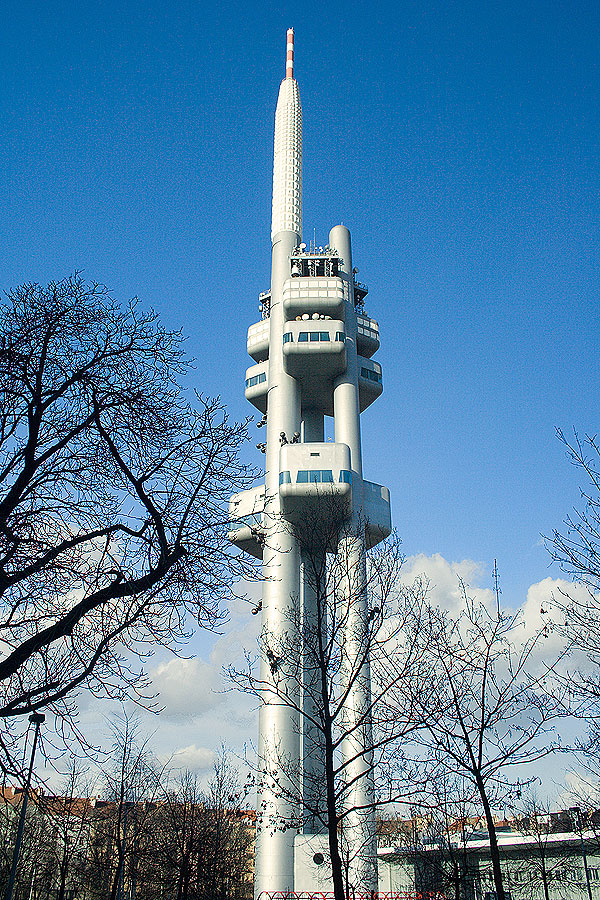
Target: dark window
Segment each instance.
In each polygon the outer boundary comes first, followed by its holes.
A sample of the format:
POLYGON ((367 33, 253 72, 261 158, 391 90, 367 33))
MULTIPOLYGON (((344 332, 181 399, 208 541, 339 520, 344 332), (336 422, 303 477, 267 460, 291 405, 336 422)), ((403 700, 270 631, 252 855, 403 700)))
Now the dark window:
POLYGON ((307 470, 299 470, 297 473, 296 483, 307 483, 309 480, 308 476, 309 474, 307 470))
POLYGON ((361 376, 376 383, 381 383, 382 379, 381 374, 373 370, 361 367, 361 376))
POLYGON ((298 337, 298 341, 301 342, 308 342, 308 333, 306 332, 300 332, 298 337))

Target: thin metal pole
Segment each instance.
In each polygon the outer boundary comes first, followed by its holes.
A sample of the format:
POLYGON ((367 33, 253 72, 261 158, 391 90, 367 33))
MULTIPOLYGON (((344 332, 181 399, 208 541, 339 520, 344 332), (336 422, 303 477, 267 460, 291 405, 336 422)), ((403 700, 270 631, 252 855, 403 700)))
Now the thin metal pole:
POLYGON ((31 780, 40 726, 45 719, 44 714, 38 713, 33 713, 29 718, 30 723, 35 723, 35 730, 29 768, 25 784, 24 794, 17 833, 14 847, 10 874, 5 894, 5 900, 12 900, 13 893, 23 834, 31 780))

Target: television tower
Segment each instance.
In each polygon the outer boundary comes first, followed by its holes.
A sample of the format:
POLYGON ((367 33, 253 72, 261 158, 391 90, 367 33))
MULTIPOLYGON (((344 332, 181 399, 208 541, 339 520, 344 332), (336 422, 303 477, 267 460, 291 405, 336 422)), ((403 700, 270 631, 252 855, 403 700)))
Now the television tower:
MULTIPOLYGON (((286 75, 280 86, 275 118, 273 186, 271 288, 259 296, 261 320, 248 329, 247 349, 255 364, 246 371, 245 397, 264 415, 258 426, 266 425, 265 457, 265 484, 230 498, 230 539, 239 547, 263 561, 262 634, 283 638, 289 633, 290 620, 315 621, 315 587, 307 573, 307 559, 298 537, 299 525, 343 511, 344 527, 339 530, 336 546, 311 548, 313 553, 343 552, 349 563, 345 589, 353 598, 345 647, 350 654, 368 614, 365 584, 365 552, 392 531, 388 488, 363 480, 359 415, 382 393, 382 367, 371 358, 379 347, 379 325, 363 311, 367 288, 355 280, 349 230, 340 224, 332 228, 326 248, 302 244, 302 111, 294 67, 293 29, 287 31, 286 75), (333 416, 335 441, 325 441, 324 418, 333 416)), ((281 778, 303 784, 306 792, 319 780, 322 763, 307 735, 307 719, 297 711, 314 702, 295 674, 285 687, 291 702, 284 704, 265 689, 259 715, 259 787, 255 868, 255 894, 294 890, 294 841, 299 829, 310 834, 318 829, 281 778), (280 772, 282 759, 295 771, 280 772)), ((366 746, 358 747, 346 741, 347 776, 353 783, 348 799, 350 835, 354 828, 359 860, 366 864, 356 875, 355 888, 365 892, 377 889, 375 822, 371 760, 366 746)), ((354 681, 345 710, 348 722, 363 716, 369 700, 370 678, 368 660, 354 681)), ((275 661, 263 652, 260 681, 272 684, 275 661)), ((277 673, 279 687, 287 675, 283 659, 277 673)))

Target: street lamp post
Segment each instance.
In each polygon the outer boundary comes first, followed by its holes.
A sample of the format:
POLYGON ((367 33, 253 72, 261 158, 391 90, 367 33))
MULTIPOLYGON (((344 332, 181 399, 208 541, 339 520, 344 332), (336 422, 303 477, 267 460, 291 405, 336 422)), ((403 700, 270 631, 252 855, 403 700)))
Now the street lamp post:
POLYGON ((25 822, 31 780, 33 769, 40 726, 45 720, 45 714, 33 712, 29 717, 29 722, 35 725, 34 737, 29 767, 26 780, 17 833, 13 852, 11 869, 5 895, 5 900, 12 900, 17 869, 25 822))
POLYGON ((575 814, 577 821, 577 827, 579 832, 581 844, 581 850, 586 880, 587 890, 589 900, 593 900, 592 895, 591 884, 586 851, 581 820, 581 811, 579 807, 572 807, 569 811, 575 814))

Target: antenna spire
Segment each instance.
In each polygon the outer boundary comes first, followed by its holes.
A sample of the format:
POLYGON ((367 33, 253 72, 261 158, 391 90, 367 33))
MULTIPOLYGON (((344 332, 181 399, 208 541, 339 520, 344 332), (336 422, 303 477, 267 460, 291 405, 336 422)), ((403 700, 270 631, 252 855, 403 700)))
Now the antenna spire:
POLYGON ((500 619, 500 595, 502 591, 499 585, 499 574, 497 566, 497 561, 498 560, 494 559, 494 566, 492 574, 492 577, 494 581, 494 589, 496 598, 498 619, 500 619))
POLYGON ((302 113, 298 85, 293 72, 293 29, 289 28, 287 32, 286 76, 280 85, 275 118, 273 181, 272 238, 280 232, 293 232, 300 238, 302 227, 302 113))
POLYGON ((287 42, 286 65, 286 78, 290 78, 293 79, 294 75, 293 71, 294 65, 294 31, 292 27, 287 30, 287 42))

